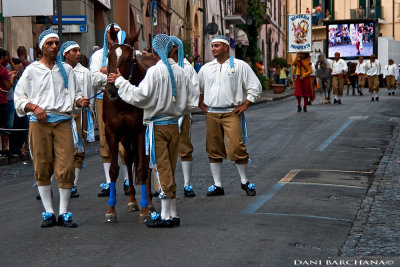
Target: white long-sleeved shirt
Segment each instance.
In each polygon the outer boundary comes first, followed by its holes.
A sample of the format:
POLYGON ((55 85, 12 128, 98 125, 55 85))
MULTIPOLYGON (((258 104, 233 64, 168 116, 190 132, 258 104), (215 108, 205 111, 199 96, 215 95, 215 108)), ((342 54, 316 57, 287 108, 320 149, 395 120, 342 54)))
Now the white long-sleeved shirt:
POLYGON ((366 74, 366 69, 364 61, 363 63, 358 62, 360 63, 357 63, 355 74, 356 72, 357 76, 359 74, 366 74))
POLYGON ((381 72, 381 68, 380 64, 378 60, 376 60, 373 62, 370 61, 365 64, 367 76, 372 76, 379 75, 381 72))
MULTIPOLYGON (((101 73, 100 69, 104 66, 102 66, 103 53, 103 49, 99 49, 101 50, 98 50, 92 55, 90 67, 91 77, 93 87, 96 92, 99 92, 104 89, 106 84, 107 84, 107 75, 102 73, 101 73)), ((107 61, 105 62, 108 62, 108 58, 107 61)))
POLYGON ((144 78, 138 86, 133 85, 127 80, 120 76, 115 82, 115 85, 118 89, 118 93, 122 100, 130 104, 144 109, 144 123, 149 122, 154 116, 161 115, 165 115, 178 118, 183 114, 195 109, 198 105, 199 101, 199 94, 196 89, 190 86, 189 78, 188 77, 183 69, 177 65, 173 59, 168 59, 174 74, 176 89, 176 98, 173 102, 172 87, 168 70, 164 63, 160 60, 156 65, 149 68, 144 78))
POLYGON ((337 60, 339 61, 333 60, 332 63, 332 75, 337 75, 343 72, 341 71, 344 71, 344 73, 347 73, 348 69, 347 63, 342 59, 337 60))
POLYGON ((391 64, 393 65, 386 65, 383 71, 383 78, 385 78, 387 76, 395 76, 397 80, 398 73, 398 69, 396 64, 391 64))
MULTIPOLYGON (((63 62, 68 78, 68 89, 65 88, 63 79, 56 63, 52 69, 39 62, 33 62, 24 71, 15 89, 14 98, 15 109, 19 117, 26 115, 25 106, 29 103, 37 105, 47 113, 52 114, 66 115, 69 116, 72 112, 77 99, 82 98, 82 89, 76 86, 76 78, 73 70, 71 66, 63 62)), ((28 116, 34 113, 28 112, 28 116)))
POLYGON ((246 62, 234 58, 234 72, 230 69, 229 59, 222 64, 219 63, 215 58, 213 61, 206 64, 200 69, 199 74, 200 93, 204 95, 204 104, 210 107, 215 108, 235 107, 244 103, 246 99, 254 103, 261 95, 262 89, 261 85, 256 75, 246 62))
MULTIPOLYGON (((93 96, 94 96, 94 91, 92 85, 91 79, 91 75, 90 71, 79 63, 78 63, 73 70, 74 70, 75 76, 76 76, 77 86, 79 86, 82 90, 82 95, 85 97, 89 98, 93 96)), ((94 103, 94 99, 92 99, 91 102, 92 106, 94 103)))
POLYGON ((189 85, 198 93, 196 94, 200 95, 200 92, 198 75, 191 63, 185 58, 184 61, 184 70, 191 84, 189 85))

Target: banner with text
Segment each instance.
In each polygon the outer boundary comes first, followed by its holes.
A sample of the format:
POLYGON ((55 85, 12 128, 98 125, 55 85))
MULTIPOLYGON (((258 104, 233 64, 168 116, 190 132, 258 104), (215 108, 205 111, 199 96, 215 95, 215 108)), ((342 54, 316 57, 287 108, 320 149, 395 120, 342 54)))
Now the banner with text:
POLYGON ((305 52, 312 52, 312 18, 311 14, 298 14, 296 15, 288 15, 288 53, 305 52))

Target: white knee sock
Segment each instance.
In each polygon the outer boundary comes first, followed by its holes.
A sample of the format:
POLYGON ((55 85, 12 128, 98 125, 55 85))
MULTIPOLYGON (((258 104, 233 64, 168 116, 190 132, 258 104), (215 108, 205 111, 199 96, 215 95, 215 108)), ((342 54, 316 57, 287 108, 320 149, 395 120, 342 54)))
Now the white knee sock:
POLYGON ((49 185, 45 186, 38 186, 38 190, 42 201, 42 203, 46 212, 49 212, 54 214, 54 210, 52 205, 51 186, 52 185, 49 185))
POLYGON ((243 184, 246 184, 248 182, 247 173, 248 168, 248 164, 236 164, 237 168, 238 169, 241 180, 242 185, 243 184))
POLYGON ((63 214, 68 212, 68 207, 71 193, 71 189, 65 189, 59 188, 60 198, 59 215, 63 214))
POLYGON ((81 169, 79 168, 75 168, 75 176, 74 185, 77 186, 77 181, 78 183, 79 176, 81 169))
POLYGON ((184 186, 189 185, 190 185, 190 181, 192 176, 192 161, 182 161, 182 168, 184 179, 184 186))
POLYGON ((375 90, 374 93, 374 97, 378 97, 378 94, 375 90))
POLYGON ((178 216, 176 208, 176 198, 173 198, 172 200, 171 198, 170 214, 171 217, 174 218, 178 218, 178 216))
POLYGON ((210 167, 211 171, 214 181, 215 186, 222 187, 221 177, 222 171, 222 162, 217 162, 219 163, 210 163, 210 167))
POLYGON ((110 169, 111 163, 103 163, 104 170, 106 179, 107 184, 108 183, 112 182, 111 181, 110 177, 109 172, 110 169))
POLYGON ((170 219, 171 205, 171 199, 163 198, 165 199, 161 199, 161 219, 165 220, 170 219))
POLYGON ((128 180, 129 176, 128 175, 127 165, 123 164, 122 163, 122 167, 121 167, 123 171, 124 181, 128 180))

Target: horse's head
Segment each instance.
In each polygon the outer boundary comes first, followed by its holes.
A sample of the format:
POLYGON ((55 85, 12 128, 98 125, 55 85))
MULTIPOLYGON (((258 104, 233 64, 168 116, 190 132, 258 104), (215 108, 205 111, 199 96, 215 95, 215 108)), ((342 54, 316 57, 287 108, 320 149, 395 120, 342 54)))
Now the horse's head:
MULTIPOLYGON (((118 31, 115 31, 113 24, 110 28, 110 37, 114 42, 109 50, 108 57, 108 73, 116 73, 118 68, 123 77, 131 81, 132 79, 133 72, 136 62, 134 50, 134 44, 137 40, 140 32, 139 30, 134 36, 129 36, 125 39, 123 44, 120 43, 118 36, 118 31)), ((105 88, 111 99, 117 98, 117 89, 114 84, 107 83, 106 88, 105 88)))

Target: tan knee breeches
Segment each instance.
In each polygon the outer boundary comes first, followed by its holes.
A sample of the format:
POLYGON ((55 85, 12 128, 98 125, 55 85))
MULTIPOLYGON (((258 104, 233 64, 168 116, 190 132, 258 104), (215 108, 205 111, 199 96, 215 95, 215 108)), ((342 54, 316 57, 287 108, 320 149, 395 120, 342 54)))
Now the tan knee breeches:
POLYGON ((55 179, 58 181, 58 187, 61 188, 68 189, 72 188, 74 179, 73 157, 74 151, 74 147, 71 124, 70 120, 54 123, 48 123, 30 122, 29 129, 29 135, 30 147, 33 158, 34 171, 34 175, 38 186, 44 186, 52 184, 50 179, 54 172, 55 179))
POLYGON ((373 76, 367 76, 368 81, 369 91, 370 93, 375 92, 373 91, 379 92, 379 76, 377 75, 373 76))
POLYGON ((190 121, 190 114, 186 114, 184 118, 181 128, 179 146, 179 156, 181 157, 181 161, 192 161, 192 157, 193 147, 191 142, 190 131, 190 126, 191 128, 190 121))
POLYGON ((228 157, 232 161, 234 161, 239 164, 247 164, 249 156, 246 149, 246 146, 243 142, 243 138, 241 120, 241 116, 234 113, 207 113, 206 116, 206 150, 211 163, 221 162, 228 157))
POLYGON ((333 94, 335 95, 342 96, 343 94, 343 90, 345 82, 345 81, 344 77, 340 77, 334 76, 332 78, 332 82, 333 94))

